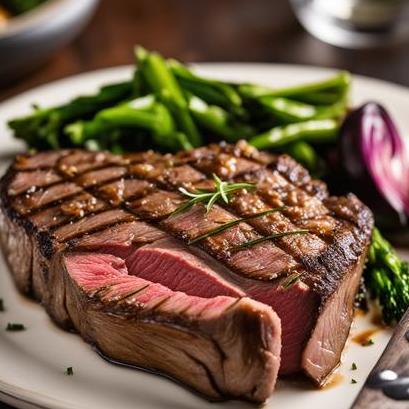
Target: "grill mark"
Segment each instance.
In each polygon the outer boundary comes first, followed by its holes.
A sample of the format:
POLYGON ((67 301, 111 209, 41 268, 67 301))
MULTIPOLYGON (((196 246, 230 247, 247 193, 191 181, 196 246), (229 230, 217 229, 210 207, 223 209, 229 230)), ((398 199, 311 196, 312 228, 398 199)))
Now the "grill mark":
MULTIPOLYGON (((71 180, 76 186, 82 190, 77 191, 70 194, 62 198, 57 199, 37 208, 30 210, 25 214, 22 214, 16 210, 22 217, 29 216, 33 216, 42 211, 47 210, 58 205, 63 204, 72 199, 84 193, 85 192, 104 202, 108 207, 112 208, 116 208, 121 207, 125 212, 130 210, 122 203, 117 206, 108 201, 101 195, 97 195, 95 191, 96 190, 106 185, 123 179, 127 175, 123 175, 122 177, 115 178, 105 181, 100 184, 93 185, 85 188, 75 182, 75 180, 71 180)), ((42 186, 41 189, 45 189, 59 184, 63 184, 69 182, 70 180, 62 180, 62 181, 45 186, 42 186)), ((66 224, 70 224, 73 220, 68 220, 66 224)), ((13 199, 17 198, 21 195, 17 195, 18 196, 13 196, 13 199)), ((64 224, 63 224, 58 227, 62 227, 64 224)), ((22 195, 27 193, 23 193, 22 195)))
MULTIPOLYGON (((166 302, 173 297, 171 296, 173 295, 169 295, 167 296, 154 305, 150 307, 150 310, 153 312, 159 308, 166 302)), ((160 284, 159 282, 158 284, 160 284)))
MULTIPOLYGON (((106 203, 102 201, 102 208, 94 210, 83 209, 84 213, 81 215, 75 216, 77 215, 66 213, 66 219, 54 224, 44 225, 39 226, 37 221, 33 219, 42 212, 46 212, 53 209, 57 209, 57 214, 62 206, 72 204, 70 203, 75 203, 77 199, 81 200, 81 196, 82 196, 88 193, 84 192, 79 192, 73 196, 62 200, 54 206, 48 207, 37 212, 33 213, 29 215, 28 220, 33 226, 33 228, 37 229, 38 231, 42 231, 46 230, 52 232, 60 227, 73 222, 77 221, 86 216, 93 214, 97 214, 103 211, 107 210, 106 203)), ((100 200, 95 197, 89 194, 89 198, 82 199, 84 201, 95 199, 96 201, 100 200)), ((90 209, 93 205, 91 202, 90 209)), ((65 212, 62 210, 63 214, 65 212)))
MULTIPOLYGON (((122 175, 117 177, 113 177, 103 181, 87 186, 83 186, 79 183, 77 183, 76 179, 84 176, 89 173, 96 171, 102 170, 116 166, 112 164, 106 164, 99 167, 88 170, 71 177, 61 172, 57 169, 51 167, 43 168, 39 168, 39 170, 54 170, 62 178, 61 180, 39 186, 35 186, 31 187, 26 190, 15 195, 9 195, 14 199, 16 199, 27 194, 28 191, 34 187, 35 187, 37 191, 41 189, 48 189, 60 184, 64 183, 69 182, 73 183, 85 191, 92 194, 94 189, 96 190, 108 184, 119 181, 122 179, 130 179, 147 180, 149 179, 136 178, 134 174, 130 173, 129 166, 136 163, 132 162, 128 165, 116 165, 119 167, 125 167, 127 168, 126 172, 122 175)), ((16 172, 21 172, 28 173, 34 171, 30 169, 22 171, 17 170, 16 172)), ((41 207, 35 210, 35 211, 47 209, 48 205, 44 206, 46 207, 41 207)), ((34 214, 34 211, 31 211, 30 214, 34 214)))
MULTIPOLYGON (((63 179, 61 180, 39 186, 36 186, 36 188, 49 188, 62 183, 67 182, 74 182, 77 186, 82 187, 80 184, 75 183, 75 179, 84 176, 88 173, 95 171, 103 170, 107 168, 119 166, 127 167, 129 165, 127 164, 122 165, 120 164, 106 163, 91 169, 88 169, 83 172, 70 176, 63 172, 58 168, 58 164, 54 167, 39 167, 34 170, 53 170, 63 179)), ((16 169, 15 171, 19 173, 28 173, 33 172, 33 169, 29 169, 21 170, 16 169)), ((17 198, 20 196, 27 194, 31 187, 25 191, 13 196, 13 197, 17 198)), ((92 186, 97 186, 96 184, 92 186)))
POLYGON ((73 224, 79 221, 85 217, 94 216, 100 214, 109 210, 114 210, 119 208, 114 206, 114 207, 109 209, 105 208, 99 209, 99 210, 84 214, 83 216, 78 216, 62 222, 47 228, 51 235, 52 234, 57 230, 60 228, 70 224, 73 224))
MULTIPOLYGON (((75 196, 79 194, 84 193, 80 190, 76 190, 76 191, 54 200, 35 208, 28 209, 26 213, 22 213, 17 209, 14 207, 15 199, 17 199, 20 195, 12 198, 12 206, 15 211, 23 217, 29 217, 36 214, 42 210, 46 210, 59 204, 63 203, 66 199, 70 199, 75 196)), ((62 183, 58 183, 52 186, 56 186, 59 184, 69 183, 70 182, 64 180, 60 182, 62 183)), ((41 191, 49 187, 41 187, 41 191)), ((75 184, 74 185, 80 189, 82 189, 81 187, 75 184)), ((27 193, 28 192, 24 193, 26 195, 27 193)), ((38 189, 36 192, 39 191, 38 189)))
MULTIPOLYGON (((79 151, 71 151, 59 158, 54 167, 49 167, 46 169, 53 169, 62 179, 61 181, 41 186, 41 189, 47 189, 59 184, 69 182, 73 183, 83 191, 88 193, 105 203, 108 207, 115 208, 119 208, 132 214, 136 214, 123 202, 118 206, 113 205, 110 201, 105 199, 98 191, 100 188, 114 182, 127 178, 142 180, 147 180, 147 179, 135 177, 136 175, 130 173, 130 165, 140 163, 144 158, 130 160, 128 164, 122 166, 127 168, 126 172, 122 175, 118 177, 114 177, 108 180, 86 187, 84 187, 75 181, 81 176, 94 171, 101 170, 115 166, 121 166, 121 164, 116 164, 108 162, 76 174, 72 176, 68 175, 60 169, 61 163, 60 161, 78 152, 79 151)), ((31 216, 55 206, 64 203, 83 192, 79 191, 66 196, 66 197, 58 199, 30 211, 26 214, 31 216)), ((65 223, 60 224, 53 231, 65 225, 71 224, 76 221, 74 217, 73 219, 67 219, 65 223)), ((168 187, 167 183, 161 183, 159 186, 168 187)), ((13 197, 17 198, 21 195, 25 195, 27 191, 13 197)), ((158 158, 156 156, 153 161, 156 162, 158 158)), ((154 184, 158 186, 158 182, 154 184)), ((131 200, 130 197, 127 201, 131 200)), ((33 170, 27 170, 28 172, 33 170)))
POLYGON ((123 302, 129 298, 132 297, 148 288, 151 284, 146 284, 137 290, 133 291, 126 295, 115 300, 117 302, 123 302))
MULTIPOLYGON (((96 194, 97 189, 108 184, 118 181, 126 177, 130 172, 120 177, 105 181, 100 184, 85 188, 76 183, 75 180, 79 175, 72 178, 67 178, 67 176, 64 172, 60 172, 59 169, 55 169, 58 174, 64 179, 58 183, 52 184, 53 185, 66 183, 68 179, 72 179, 72 182, 82 190, 71 194, 63 198, 51 202, 45 205, 30 211, 26 216, 19 213, 20 217, 31 216, 35 215, 40 212, 62 204, 86 192, 104 203, 108 207, 99 211, 90 213, 86 215, 89 216, 96 215, 105 211, 119 208, 126 212, 136 220, 138 219, 134 213, 127 207, 125 203, 121 203, 119 206, 115 206, 107 200, 101 195, 96 194)), ((112 223, 99 227, 101 228, 92 229, 60 242, 61 243, 66 243, 82 237, 87 234, 94 233, 105 230, 110 227, 130 221, 124 221, 110 224, 112 223)), ((64 222, 60 223, 52 228, 48 229, 50 236, 58 229, 78 221, 84 217, 69 218, 64 222)), ((100 168, 112 167, 112 164, 106 164, 100 168)), ((87 170, 85 173, 96 170, 95 168, 91 170, 87 170)), ((50 188, 51 186, 43 186, 42 188, 50 188)), ((59 162, 58 160, 56 166, 58 166, 59 162)))
POLYGON ((34 170, 45 170, 54 169, 54 167, 58 162, 61 159, 71 154, 73 150, 61 150, 59 153, 60 155, 53 166, 47 165, 40 165, 35 167, 21 168, 20 169, 21 164, 19 165, 18 161, 23 161, 27 159, 27 157, 29 158, 33 155, 22 154, 24 155, 17 155, 16 158, 15 162, 13 163, 12 168, 15 172, 30 172, 34 170))
POLYGON ((100 300, 104 293, 105 293, 112 288, 112 284, 108 284, 104 286, 99 288, 99 289, 92 293, 91 298, 96 298, 97 296, 99 300, 100 300))
MULTIPOLYGON (((94 233, 102 231, 120 224, 127 223, 131 222, 131 221, 135 220, 135 216, 128 212, 129 219, 122 220, 120 221, 114 220, 100 226, 87 230, 83 232, 79 232, 78 234, 71 235, 67 238, 61 240, 54 236, 54 239, 59 243, 64 244, 62 243, 67 243, 73 240, 78 239, 84 236, 85 235, 94 233)), ((109 210, 105 210, 105 211, 116 210, 114 209, 110 209, 109 210)))
POLYGON ((182 315, 186 313, 191 307, 191 306, 189 303, 188 305, 183 308, 183 309, 178 312, 181 316, 182 315))
MULTIPOLYGON (((128 198, 125 202, 123 202, 118 205, 114 205, 101 194, 98 190, 104 186, 121 180, 127 178, 133 179, 132 178, 144 181, 145 179, 140 178, 136 178, 131 174, 129 172, 129 165, 127 171, 124 175, 110 179, 94 185, 88 187, 84 187, 78 184, 75 179, 76 179, 83 174, 79 174, 72 178, 72 182, 77 186, 83 190, 76 193, 68 196, 63 199, 58 200, 49 205, 35 209, 37 210, 29 215, 33 215, 43 210, 45 210, 58 204, 62 204, 66 200, 72 199, 76 195, 86 192, 101 201, 106 205, 108 209, 112 209, 119 208, 135 216, 136 216, 134 212, 128 207, 126 202, 130 201, 132 198, 128 198)), ((71 219, 66 221, 66 223, 61 223, 58 228, 62 227, 65 225, 72 224, 73 220, 71 219)), ((105 166, 101 166, 98 170, 107 168, 112 167, 112 164, 105 164, 105 166)), ((57 169, 56 171, 61 177, 66 178, 65 174, 57 169)), ((84 174, 98 169, 94 169, 85 171, 84 174)), ((59 183, 65 183, 68 180, 64 180, 59 183)), ((136 198, 138 198, 139 194, 135 194, 136 198)), ((95 212, 96 215, 100 212, 95 212)), ((139 163, 138 161, 133 163, 139 163)), ((57 229, 53 229, 54 232, 57 229)))
MULTIPOLYGON (((110 183, 121 180, 122 179, 128 175, 128 169, 125 173, 119 176, 115 176, 99 182, 97 183, 93 183, 87 186, 84 186, 80 183, 78 183, 77 179, 86 175, 88 172, 83 175, 81 175, 76 178, 72 180, 75 184, 81 187, 85 190, 93 189, 98 188, 110 183)), ((94 172, 96 170, 92 170, 88 173, 94 172)), ((110 168, 114 166, 110 166, 106 168, 110 168)), ((97 169, 100 170, 102 169, 97 169)))
MULTIPOLYGON (((314 179, 310 179, 309 183, 304 183, 297 186, 297 187, 309 196, 312 197, 316 197, 316 195, 315 195, 309 191, 308 190, 308 186, 311 186, 311 183, 315 181, 314 179)), ((284 172, 279 171, 276 167, 275 169, 279 174, 283 176, 286 180, 288 183, 293 184, 288 175, 284 172)), ((320 200, 322 204, 326 209, 327 210, 329 215, 334 215, 334 212, 326 205, 325 200, 326 199, 321 199, 323 200, 320 200)), ((348 222, 350 221, 343 219, 349 223, 351 222, 348 222)), ((341 219, 341 216, 337 218, 341 219)))
POLYGON ((116 222, 111 225, 106 225, 100 226, 94 230, 92 230, 86 231, 72 238, 68 239, 63 242, 57 242, 62 244, 66 244, 71 251, 75 246, 76 245, 76 241, 82 238, 87 235, 101 232, 107 229, 107 228, 119 226, 123 224, 129 223, 133 221, 137 221, 140 219, 135 218, 132 220, 126 220, 118 222, 116 222))
POLYGON ((244 297, 238 297, 235 301, 224 310, 225 313, 233 309, 244 297))

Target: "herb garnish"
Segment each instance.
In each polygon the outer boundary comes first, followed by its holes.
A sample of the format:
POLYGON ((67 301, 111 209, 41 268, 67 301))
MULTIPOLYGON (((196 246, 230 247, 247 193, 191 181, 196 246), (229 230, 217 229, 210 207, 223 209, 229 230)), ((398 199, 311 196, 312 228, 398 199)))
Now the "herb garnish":
POLYGON ((20 331, 24 331, 26 328, 23 324, 19 323, 10 323, 10 322, 7 324, 6 331, 11 331, 15 332, 20 331))
POLYGON ((73 369, 72 367, 67 367, 64 373, 67 376, 72 376, 74 374, 73 369))
POLYGON ((351 380, 351 384, 357 384, 357 381, 356 380, 352 378, 351 380))
POLYGON ((3 299, 0 298, 0 312, 4 312, 5 310, 3 299))
POLYGON ((224 201, 226 204, 229 203, 229 195, 241 189, 255 189, 256 185, 248 183, 232 183, 223 181, 215 174, 212 175, 215 182, 215 190, 211 191, 210 190, 196 189, 195 191, 191 192, 182 187, 178 189, 182 194, 191 198, 191 199, 180 206, 170 215, 172 216, 184 212, 194 205, 200 203, 204 204, 206 207, 206 212, 207 214, 215 203, 220 200, 224 201))
POLYGON ((284 206, 280 207, 271 209, 258 213, 245 217, 229 221, 217 227, 202 235, 197 237, 189 242, 188 244, 193 244, 206 238, 215 235, 243 222, 253 219, 265 216, 275 212, 277 212, 282 210, 286 207, 284 206))
POLYGON ((360 345, 364 346, 370 346, 374 344, 374 341, 371 339, 369 339, 367 340, 360 345))
POLYGON ((275 233, 271 235, 263 237, 243 243, 237 246, 233 247, 232 251, 242 250, 240 249, 248 248, 260 243, 274 239, 283 237, 296 234, 304 234, 309 233, 309 230, 303 229, 299 229, 301 230, 295 230, 278 233, 275 233))
POLYGON ((281 282, 281 286, 285 289, 287 289, 289 288, 297 282, 303 274, 304 273, 300 273, 296 272, 288 276, 281 282))
POLYGON ((357 366, 355 362, 353 362, 351 366, 351 370, 357 370, 357 366))

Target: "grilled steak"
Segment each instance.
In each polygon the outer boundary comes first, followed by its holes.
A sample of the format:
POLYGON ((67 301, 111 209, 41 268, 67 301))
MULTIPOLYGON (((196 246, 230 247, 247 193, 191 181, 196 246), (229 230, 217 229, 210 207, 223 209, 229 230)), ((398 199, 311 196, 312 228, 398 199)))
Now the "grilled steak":
POLYGON ((322 384, 338 363, 351 325, 354 299, 362 271, 373 225, 372 213, 354 196, 330 197, 324 184, 311 178, 306 170, 286 155, 274 156, 257 151, 242 141, 234 145, 213 145, 174 155, 161 155, 150 151, 122 156, 69 150, 19 156, 1 181, 1 243, 18 289, 39 299, 56 323, 67 329, 75 329, 89 342, 95 345, 108 357, 138 366, 157 370, 180 380, 212 398, 234 397, 263 402, 271 393, 279 366, 281 375, 303 371, 318 384, 322 384), (214 189, 212 173, 227 181, 254 183, 257 188, 235 192, 228 204, 216 203, 207 214, 200 203, 183 212, 172 214, 187 198, 177 189, 214 189), (278 212, 240 222, 221 232, 190 244, 193 240, 226 222, 250 216, 272 208, 281 208, 278 212), (294 234, 238 248, 251 240, 300 228, 309 230, 307 234, 294 234))

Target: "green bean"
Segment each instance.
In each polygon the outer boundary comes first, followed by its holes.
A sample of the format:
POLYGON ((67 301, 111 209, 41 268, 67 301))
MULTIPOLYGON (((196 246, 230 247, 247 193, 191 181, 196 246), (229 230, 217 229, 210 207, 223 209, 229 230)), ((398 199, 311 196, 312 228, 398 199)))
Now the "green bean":
POLYGON ((168 109, 161 103, 156 102, 154 96, 150 95, 117 106, 100 111, 91 121, 79 121, 65 127, 65 131, 74 145, 82 145, 86 140, 93 139, 98 140, 99 137, 115 129, 128 128, 146 129, 151 132, 155 143, 162 148, 174 149, 183 145, 188 146, 185 142, 182 144, 176 141, 181 141, 180 136, 174 137, 168 135, 177 135, 173 119, 168 109))
POLYGON ((204 101, 196 96, 190 95, 189 100, 189 108, 197 122, 205 128, 224 138, 230 142, 234 142, 240 139, 249 137, 255 133, 251 126, 235 122, 229 113, 219 106, 213 105, 209 105, 204 101))
POLYGON ((285 123, 291 123, 304 121, 314 119, 322 119, 339 118, 345 115, 346 111, 346 104, 344 100, 339 101, 334 104, 326 106, 316 106, 292 100, 287 98, 267 96, 257 98, 261 105, 275 117, 285 123))
POLYGON ((339 122, 333 119, 328 119, 324 120, 313 120, 281 126, 275 127, 259 135, 252 137, 248 142, 259 149, 267 149, 276 148, 292 142, 303 141, 314 143, 330 143, 335 141, 339 127, 339 122))
POLYGON ((168 60, 168 64, 174 74, 180 82, 183 88, 207 102, 207 103, 221 106, 229 109, 233 106, 240 107, 242 103, 241 97, 233 87, 226 83, 215 80, 204 78, 194 74, 186 67, 177 61, 175 60, 168 60))
POLYGON ((288 153, 291 156, 296 160, 305 166, 311 173, 315 177, 320 176, 325 167, 322 160, 316 151, 311 145, 306 142, 302 141, 297 141, 283 147, 284 152, 288 153))
POLYGON ((180 148, 184 150, 189 150, 193 148, 189 140, 185 134, 181 132, 176 132, 174 133, 169 135, 169 138, 171 138, 179 144, 179 146, 178 147, 175 143, 176 149, 174 150, 180 149, 180 148))
POLYGON ((296 95, 291 96, 291 99, 296 101, 303 102, 308 104, 317 105, 329 105, 333 104, 346 97, 347 93, 347 87, 345 90, 323 91, 313 92, 304 94, 296 95))
POLYGON ((299 122, 310 119, 315 117, 317 113, 317 109, 315 106, 290 100, 290 99, 278 97, 267 96, 264 96, 257 99, 267 112, 272 113, 276 117, 286 123, 299 122))
POLYGON ((150 88, 168 107, 171 110, 180 129, 189 139, 191 144, 196 147, 202 144, 201 137, 192 118, 191 118, 184 95, 175 78, 162 57, 156 53, 149 53, 141 47, 137 47, 136 54, 142 76, 150 88))
POLYGON ((276 89, 250 84, 242 84, 238 86, 238 91, 243 97, 250 98, 256 98, 267 95, 277 97, 292 97, 311 94, 314 93, 326 91, 337 92, 342 92, 349 87, 351 79, 349 73, 345 72, 341 72, 336 75, 323 81, 283 88, 276 88, 276 89))
POLYGON ((94 95, 78 97, 66 104, 51 108, 43 109, 36 107, 33 114, 20 118, 9 121, 8 125, 13 130, 16 137, 24 140, 31 148, 46 149, 55 149, 66 146, 67 144, 63 137, 62 129, 67 123, 94 115, 98 111, 128 98, 132 95, 132 86, 131 82, 123 82, 102 87, 99 92, 94 95))

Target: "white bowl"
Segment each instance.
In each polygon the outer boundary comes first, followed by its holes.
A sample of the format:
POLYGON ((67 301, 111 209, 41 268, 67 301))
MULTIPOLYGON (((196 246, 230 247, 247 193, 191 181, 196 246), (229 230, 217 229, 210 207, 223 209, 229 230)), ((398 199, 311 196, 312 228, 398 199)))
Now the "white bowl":
POLYGON ((51 54, 71 41, 83 28, 91 17, 98 3, 98 0, 49 0, 29 12, 13 18, 5 25, 0 28, 0 83, 4 84, 16 78, 29 71, 46 59, 51 54))

